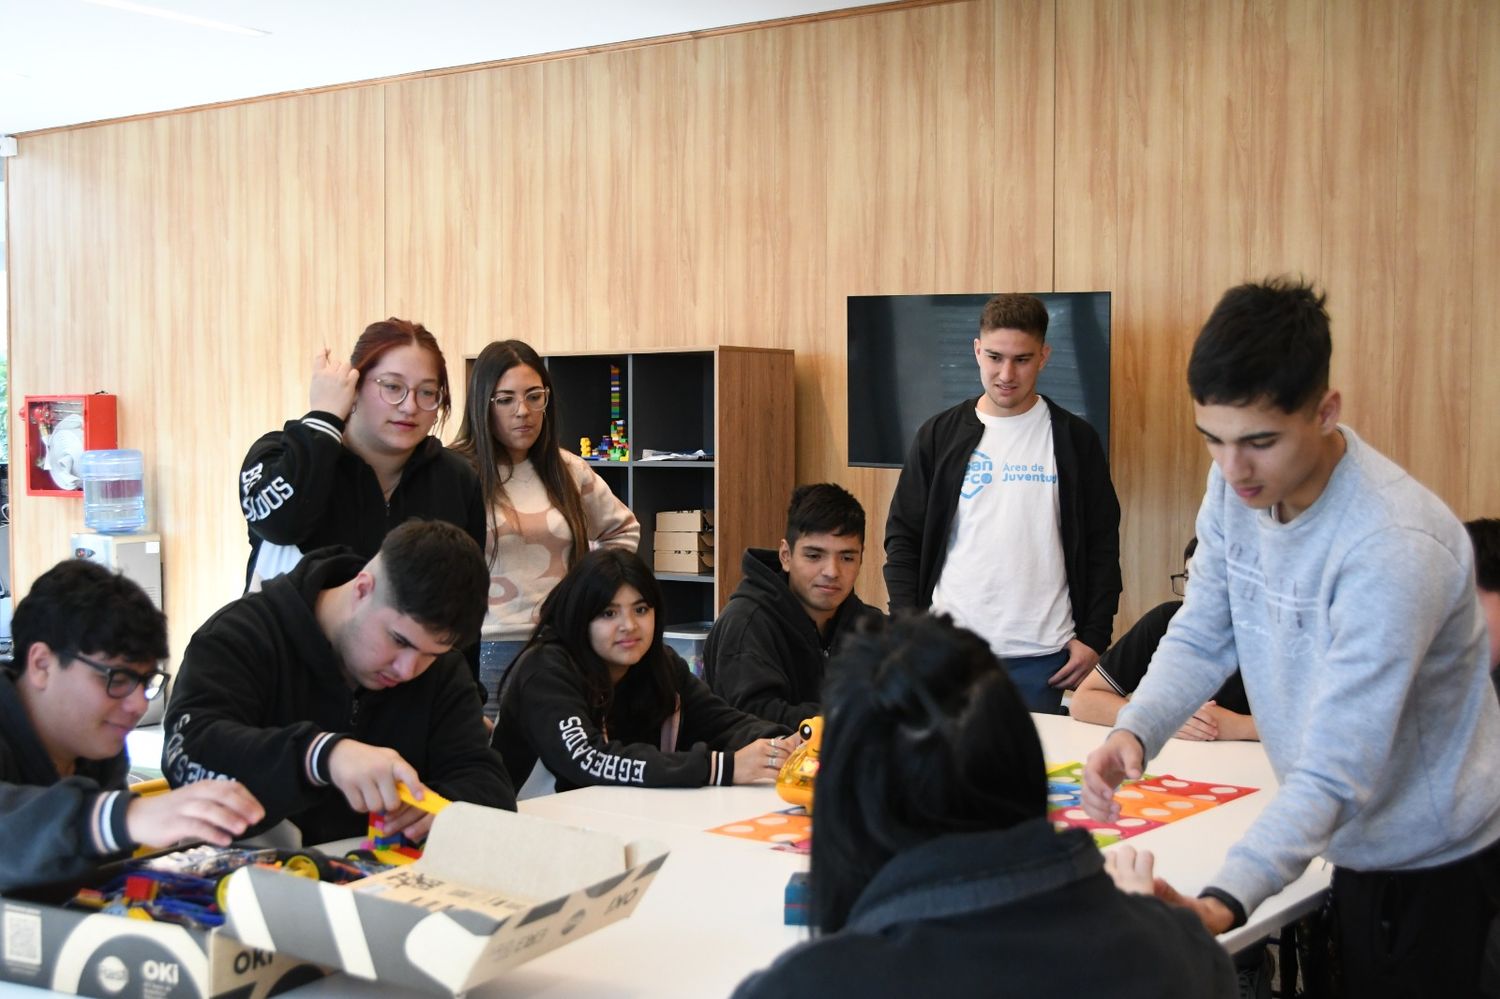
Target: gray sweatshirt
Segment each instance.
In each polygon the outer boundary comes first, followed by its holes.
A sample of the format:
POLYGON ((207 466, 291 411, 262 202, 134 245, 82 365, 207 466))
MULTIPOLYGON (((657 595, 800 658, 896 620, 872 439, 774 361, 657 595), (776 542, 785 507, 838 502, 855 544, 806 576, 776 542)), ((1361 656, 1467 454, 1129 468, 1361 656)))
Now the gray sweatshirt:
POLYGON ((1500 838, 1500 711, 1488 677, 1485 625, 1475 597, 1472 547, 1463 526, 1437 497, 1344 427, 1347 449, 1320 498, 1288 525, 1243 504, 1213 466, 1197 522, 1198 544, 1186 604, 1173 619, 1134 698, 1118 715, 1117 726, 1141 737, 1148 760, 1239 665, 1261 739, 1281 786, 1272 802, 1235 846, 1212 883, 1241 902, 1247 913, 1295 878, 1319 854, 1340 867, 1369 871, 1425 868, 1459 860, 1500 838))

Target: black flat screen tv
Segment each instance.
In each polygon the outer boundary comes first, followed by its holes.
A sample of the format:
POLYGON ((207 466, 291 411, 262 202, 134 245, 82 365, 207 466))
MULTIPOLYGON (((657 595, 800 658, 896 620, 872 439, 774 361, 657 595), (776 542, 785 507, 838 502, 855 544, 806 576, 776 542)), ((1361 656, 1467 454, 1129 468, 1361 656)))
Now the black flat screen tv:
MULTIPOLYGON (((901 467, 918 429, 929 417, 983 391, 972 346, 984 304, 993 296, 986 294, 851 296, 847 298, 848 446, 850 466, 901 467)), ((1038 390, 1094 426, 1107 452, 1109 444, 1110 377, 1110 292, 1079 292, 1075 293, 1035 293, 1048 307, 1050 359, 1038 379, 1038 390)))

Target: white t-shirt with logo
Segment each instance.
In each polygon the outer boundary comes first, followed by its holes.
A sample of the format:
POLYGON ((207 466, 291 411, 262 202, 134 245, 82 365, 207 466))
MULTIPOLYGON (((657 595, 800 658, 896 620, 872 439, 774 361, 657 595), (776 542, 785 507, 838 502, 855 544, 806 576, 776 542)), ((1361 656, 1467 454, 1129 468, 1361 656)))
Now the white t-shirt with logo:
POLYGON ((1011 417, 994 417, 975 409, 985 431, 969 461, 948 539, 946 558, 933 594, 932 611, 950 614, 956 622, 986 639, 998 657, 1043 655, 1060 651, 1075 634, 1061 540, 1058 480, 1049 407, 1039 398, 1027 413, 1011 417))

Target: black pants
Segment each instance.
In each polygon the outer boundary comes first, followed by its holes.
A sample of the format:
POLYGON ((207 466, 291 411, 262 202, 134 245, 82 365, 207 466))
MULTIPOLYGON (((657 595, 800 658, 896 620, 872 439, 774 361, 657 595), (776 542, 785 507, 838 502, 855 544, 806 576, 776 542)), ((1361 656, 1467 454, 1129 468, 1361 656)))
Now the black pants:
POLYGON ((1357 871, 1335 868, 1332 886, 1345 996, 1353 997, 1468 997, 1477 996, 1489 925, 1500 907, 1500 842, 1464 859, 1440 867, 1411 871, 1357 871))

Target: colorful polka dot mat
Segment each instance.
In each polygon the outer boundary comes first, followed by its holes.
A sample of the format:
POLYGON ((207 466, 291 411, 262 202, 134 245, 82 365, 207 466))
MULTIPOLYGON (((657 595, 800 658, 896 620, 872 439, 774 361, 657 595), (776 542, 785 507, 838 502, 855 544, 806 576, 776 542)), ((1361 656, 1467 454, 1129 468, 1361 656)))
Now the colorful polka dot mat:
POLYGON ((1146 775, 1137 780, 1123 782, 1114 798, 1122 805, 1120 818, 1115 823, 1101 823, 1090 819, 1081 806, 1083 764, 1078 761, 1064 764, 1048 764, 1048 816, 1056 829, 1079 828, 1090 831, 1101 848, 1256 792, 1258 788, 1245 787, 1188 780, 1171 775, 1146 775))
POLYGON ((811 819, 804 808, 794 807, 717 827, 706 831, 713 833, 767 843, 777 850, 803 854, 810 853, 811 819))

